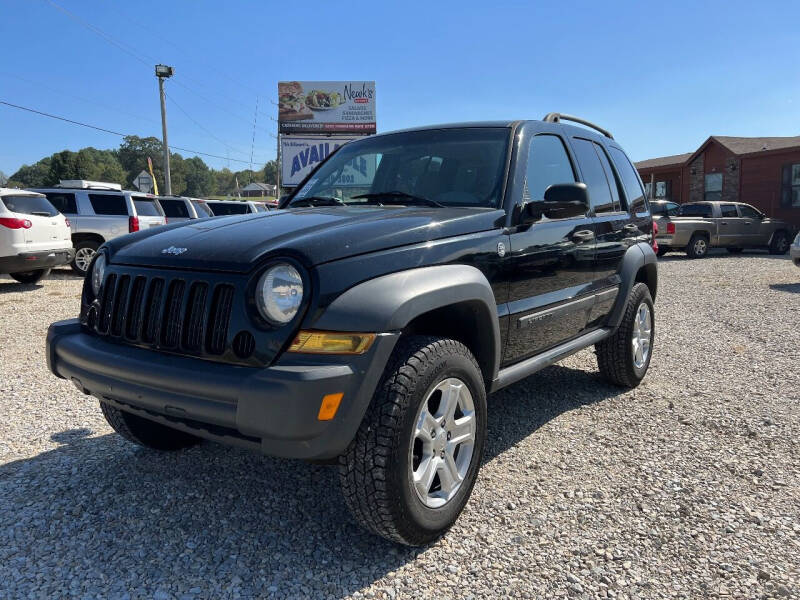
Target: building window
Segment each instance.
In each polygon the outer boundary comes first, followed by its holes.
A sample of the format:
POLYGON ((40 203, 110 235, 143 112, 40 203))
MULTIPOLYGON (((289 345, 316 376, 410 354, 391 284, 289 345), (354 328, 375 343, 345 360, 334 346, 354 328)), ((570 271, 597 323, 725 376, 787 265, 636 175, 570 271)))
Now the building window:
POLYGON ((800 164, 792 164, 783 166, 782 181, 782 185, 781 206, 788 207, 800 208, 800 164))
POLYGON ((705 174, 705 195, 704 197, 705 201, 717 201, 721 200, 723 181, 723 175, 720 173, 705 174))

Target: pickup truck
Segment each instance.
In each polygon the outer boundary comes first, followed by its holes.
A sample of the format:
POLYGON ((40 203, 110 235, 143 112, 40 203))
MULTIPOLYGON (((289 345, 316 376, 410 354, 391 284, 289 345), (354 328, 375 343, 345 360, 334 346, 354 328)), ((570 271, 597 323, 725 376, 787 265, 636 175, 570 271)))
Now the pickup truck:
POLYGON ((747 248, 767 248, 771 254, 780 255, 785 254, 789 249, 794 229, 792 225, 781 220, 768 217, 750 205, 736 202, 705 201, 681 205, 676 216, 673 210, 664 210, 655 220, 658 227, 657 243, 659 257, 670 251, 685 251, 690 258, 703 258, 711 247, 725 247, 729 253, 738 253, 747 248))

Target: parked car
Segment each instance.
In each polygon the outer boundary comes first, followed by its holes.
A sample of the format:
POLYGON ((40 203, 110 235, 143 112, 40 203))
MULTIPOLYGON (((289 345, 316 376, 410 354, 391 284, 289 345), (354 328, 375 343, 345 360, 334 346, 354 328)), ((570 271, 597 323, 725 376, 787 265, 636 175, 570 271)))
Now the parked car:
POLYGON ((212 210, 215 216, 225 216, 241 214, 252 214, 265 211, 259 211, 255 203, 251 201, 233 201, 207 200, 207 204, 212 210))
POLYGON ((635 388, 647 372, 653 348, 657 263, 652 247, 652 221, 637 171, 609 133, 580 119, 593 130, 561 123, 574 118, 551 113, 542 121, 512 121, 431 127, 366 137, 341 146, 300 185, 281 211, 207 221, 202 228, 181 224, 111 240, 102 247, 85 281, 79 318, 55 323, 48 329, 47 350, 50 371, 98 398, 109 425, 131 442, 163 450, 185 448, 204 438, 241 445, 276 456, 336 461, 345 500, 356 519, 371 531, 405 544, 426 544, 444 532, 460 514, 475 483, 487 434, 486 396, 582 349, 595 346, 601 376, 617 385, 635 388), (340 186, 342 170, 352 164, 375 165, 366 169, 367 191, 340 186))
POLYGON ((58 186, 53 188, 39 188, 32 190, 45 194, 50 202, 69 219, 72 227, 72 237, 75 253, 71 266, 75 272, 84 275, 99 246, 105 242, 121 235, 167 224, 166 218, 154 195, 132 191, 122 190, 119 184, 106 183, 81 180, 62 180, 58 186))
POLYGON ((0 188, 0 273, 7 274, 21 283, 35 283, 48 274, 51 268, 70 263, 74 254, 70 233, 70 222, 41 194, 16 189, 0 188))
POLYGON ((798 233, 790 249, 790 254, 791 258, 796 266, 800 267, 800 233, 798 233))
POLYGON ((214 216, 213 212, 205 200, 194 198, 179 196, 160 196, 156 199, 161 206, 169 222, 179 222, 193 219, 206 218, 214 216))
POLYGON ((789 248, 793 227, 786 222, 768 217, 750 205, 736 202, 706 201, 680 205, 679 215, 661 217, 658 224, 659 230, 657 241, 660 256, 669 251, 685 251, 690 258, 705 257, 710 247, 723 247, 732 253, 738 253, 747 248, 767 248, 771 254, 785 254, 789 248))

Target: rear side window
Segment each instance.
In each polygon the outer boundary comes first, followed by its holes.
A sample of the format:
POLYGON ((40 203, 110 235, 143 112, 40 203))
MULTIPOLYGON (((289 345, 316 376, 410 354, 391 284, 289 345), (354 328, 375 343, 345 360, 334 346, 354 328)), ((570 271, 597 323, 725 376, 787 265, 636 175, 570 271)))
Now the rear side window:
POLYGON ((171 199, 160 199, 159 201, 165 213, 168 218, 189 218, 188 208, 183 200, 171 199))
POLYGON ((639 212, 643 212, 647 210, 644 196, 644 192, 638 175, 627 156, 619 149, 609 145, 609 147, 612 159, 621 179, 627 200, 627 205, 630 211, 635 213, 639 212))
POLYGON ((739 206, 739 210, 743 218, 761 218, 761 213, 754 208, 748 205, 740 204, 739 206))
POLYGON ((40 196, 29 196, 22 195, 18 196, 3 196, 0 200, 10 212, 29 215, 35 215, 49 217, 57 215, 59 213, 46 197, 40 196))
POLYGON ((200 218, 204 217, 208 217, 215 216, 208 204, 204 202, 198 201, 192 201, 193 204, 197 213, 200 218))
POLYGON ((51 204, 60 212, 64 214, 77 214, 77 205, 75 195, 71 193, 49 192, 46 195, 51 204))
POLYGON ((89 193, 88 197, 96 215, 122 215, 127 216, 128 214, 126 202, 124 196, 111 194, 95 194, 89 193))
POLYGON ((249 212, 249 206, 244 203, 211 203, 211 205, 214 215, 219 216, 241 214, 245 214, 249 212))
POLYGON ((686 216, 707 218, 711 218, 712 214, 712 206, 709 204, 683 204, 680 209, 680 216, 686 216))
POLYGON ((596 213, 612 212, 616 210, 611 186, 600 158, 593 142, 580 138, 574 138, 574 147, 585 183, 588 189, 591 206, 596 213))
POLYGON ((523 201, 543 201, 545 191, 550 185, 575 182, 575 174, 562 140, 556 135, 543 134, 535 136, 530 144, 523 201))
POLYGON ((658 216, 669 217, 678 215, 680 207, 678 204, 670 202, 651 203, 651 212, 653 216, 658 216))
POLYGON ((132 199, 138 216, 162 216, 154 199, 133 196, 132 199))
POLYGON ((721 215, 723 217, 729 218, 734 217, 738 217, 738 213, 735 205, 731 204, 720 205, 721 215))

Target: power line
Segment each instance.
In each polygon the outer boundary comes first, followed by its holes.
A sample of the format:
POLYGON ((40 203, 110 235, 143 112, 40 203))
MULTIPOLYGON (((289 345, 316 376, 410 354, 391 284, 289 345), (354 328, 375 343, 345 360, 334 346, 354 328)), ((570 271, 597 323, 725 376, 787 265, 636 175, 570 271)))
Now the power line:
MULTIPOLYGON (((101 127, 55 115, 27 107, 0 100, 0 104, 46 117, 103 132, 122 137, 136 137, 135 134, 127 134, 101 127)), ((174 145, 170 145, 171 149, 179 150, 193 154, 225 160, 229 160, 245 164, 251 164, 250 161, 231 158, 210 153, 194 150, 174 145)))
POLYGON ((245 156, 247 153, 238 149, 219 138, 197 121, 168 94, 165 91, 165 96, 193 123, 200 129, 205 132, 211 137, 221 144, 227 149, 232 150, 245 156))

